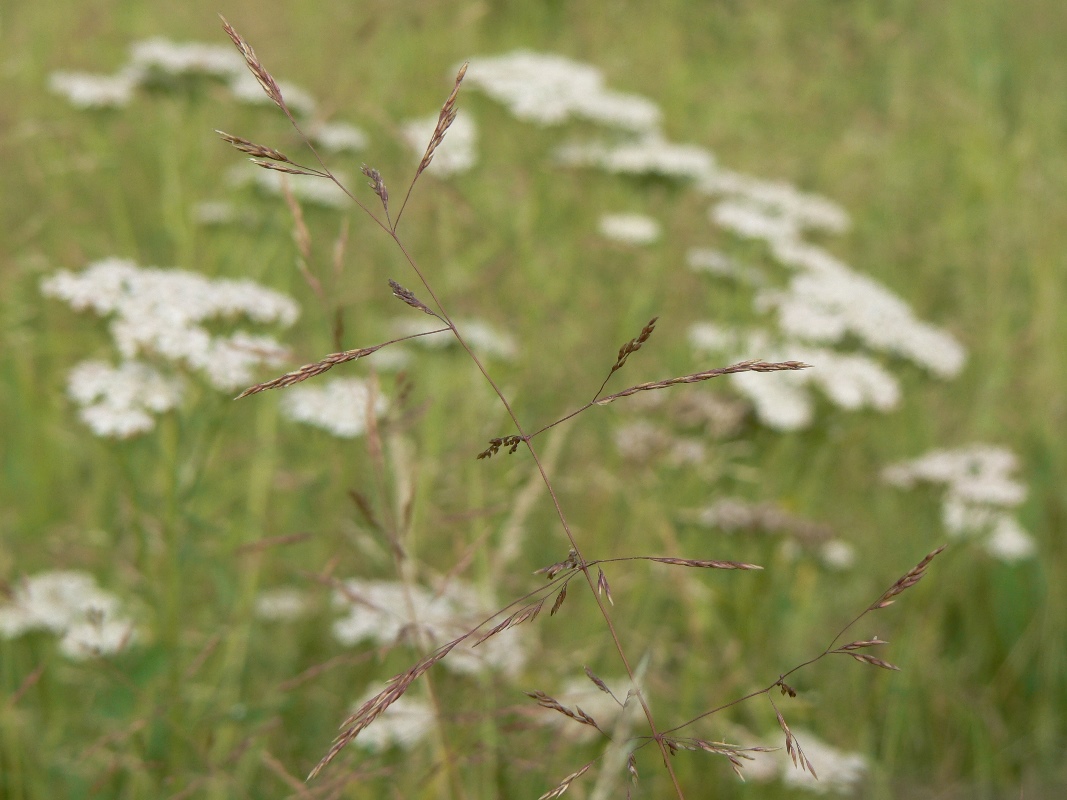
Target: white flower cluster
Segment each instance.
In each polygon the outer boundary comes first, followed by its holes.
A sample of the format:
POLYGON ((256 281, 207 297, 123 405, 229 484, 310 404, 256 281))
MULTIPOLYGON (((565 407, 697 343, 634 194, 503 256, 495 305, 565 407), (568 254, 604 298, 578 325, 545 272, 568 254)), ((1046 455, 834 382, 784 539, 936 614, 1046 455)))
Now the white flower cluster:
POLYGON ((166 377, 150 366, 132 359, 116 367, 102 361, 84 361, 76 365, 68 375, 68 394, 79 407, 79 415, 97 436, 123 439, 149 431, 156 425, 152 414, 160 414, 175 407, 180 401, 183 387, 180 380, 166 377))
POLYGON ((729 376, 732 384, 753 403, 758 419, 770 427, 784 431, 803 429, 812 423, 814 416, 814 402, 808 390, 809 386, 817 386, 834 405, 847 410, 870 408, 884 413, 896 409, 900 400, 900 389, 898 381, 878 363, 863 355, 843 353, 798 342, 779 342, 766 331, 730 331, 710 323, 700 323, 690 327, 689 342, 697 352, 723 354, 730 360, 742 360, 756 357, 771 361, 799 360, 814 366, 808 370, 769 373, 739 373, 729 376))
POLYGON ((141 268, 131 261, 112 258, 93 263, 79 273, 60 271, 42 282, 42 293, 62 300, 78 311, 89 310, 110 318, 110 333, 125 363, 116 368, 95 361, 76 366, 69 378, 68 393, 82 408, 82 417, 99 435, 126 437, 152 428, 151 415, 173 408, 180 396, 180 385, 138 361, 139 356, 154 356, 201 372, 214 387, 228 391, 251 383, 256 366, 280 364, 287 351, 273 339, 238 331, 229 335, 213 334, 202 324, 212 320, 244 316, 255 323, 293 324, 300 310, 292 298, 247 280, 209 279, 194 273, 175 269, 141 268))
POLYGON ((1019 467, 1017 457, 1008 449, 982 444, 974 444, 957 450, 937 449, 913 460, 892 464, 883 471, 882 476, 887 483, 902 488, 910 488, 921 482, 939 484, 947 487, 942 500, 942 518, 947 531, 954 536, 985 535, 984 547, 995 557, 1007 563, 1031 557, 1037 552, 1035 542, 1009 510, 1020 505, 1027 495, 1027 486, 1011 477, 1019 467))
POLYGON ((52 92, 66 97, 69 103, 78 109, 91 109, 116 108, 128 105, 138 84, 136 76, 123 72, 113 75, 105 75, 77 72, 58 71, 51 74, 49 80, 49 87, 52 92))
POLYGON ((310 136, 314 143, 326 151, 334 153, 359 151, 365 148, 369 141, 367 134, 361 129, 353 125, 342 122, 322 122, 312 128, 310 136))
POLYGON ((654 131, 620 143, 597 142, 565 145, 556 152, 556 159, 564 166, 596 167, 611 173, 625 175, 652 175, 681 180, 699 180, 711 172, 715 165, 714 156, 707 150, 695 145, 672 143, 659 132, 654 131))
MULTIPOLYGON (((453 581, 438 592, 419 586, 407 586, 398 582, 362 580, 349 580, 335 595, 335 604, 346 609, 347 615, 333 623, 333 634, 342 644, 350 645, 369 640, 385 646, 395 645, 399 640, 422 641, 438 646, 454 640, 485 619, 492 609, 472 586, 453 581)), ((475 647, 476 636, 457 646, 441 663, 444 667, 460 674, 476 674, 489 670, 514 675, 525 665, 526 655, 520 627, 502 631, 475 647)))
MULTIPOLYGON (((268 170, 246 162, 238 164, 228 171, 228 180, 231 186, 239 187, 251 184, 266 194, 280 197, 284 194, 283 184, 287 184, 293 196, 298 200, 324 208, 343 210, 349 207, 351 200, 339 186, 329 179, 313 175, 283 173, 273 170, 268 170)), ((341 170, 332 172, 342 184, 347 185, 347 177, 341 170)))
MULTIPOLYGON (((817 779, 794 764, 784 748, 778 747, 764 751, 747 752, 742 771, 744 779, 755 782, 768 782, 780 779, 786 786, 819 794, 833 794, 853 796, 863 783, 870 768, 868 759, 861 754, 842 751, 827 744, 806 730, 792 729, 800 746, 818 775, 817 779)), ((741 733, 740 737, 747 747, 761 746, 758 738, 748 733, 741 733)), ((780 733, 766 740, 781 742, 780 733)))
POLYGON ((741 236, 766 241, 777 262, 800 271, 784 290, 766 291, 757 296, 756 305, 759 312, 776 311, 782 334, 795 340, 822 343, 838 343, 847 335, 855 336, 866 348, 903 357, 944 379, 955 376, 962 368, 966 356, 963 347, 947 333, 916 318, 908 304, 879 282, 858 273, 820 247, 804 242, 801 236, 810 229, 836 233, 847 229, 849 222, 846 212, 824 198, 799 192, 786 184, 768 182, 726 171, 715 172, 700 187, 707 192, 727 196, 709 210, 712 222, 741 236))
POLYGON ((598 229, 600 234, 607 239, 625 244, 638 246, 651 244, 657 241, 661 235, 661 225, 654 219, 645 215, 633 213, 622 213, 602 216, 599 222, 598 229))
MULTIPOLYGON (((412 697, 410 690, 393 703, 368 727, 353 741, 355 745, 376 753, 395 747, 406 750, 411 749, 431 734, 435 723, 434 711, 428 703, 412 697)), ((383 685, 369 688, 355 705, 353 711, 377 695, 387 687, 383 685)))
MULTIPOLYGON (((431 163, 426 171, 439 176, 444 177, 469 171, 477 161, 476 145, 477 141, 477 131, 474 122, 464 114, 459 114, 453 121, 442 141, 435 150, 431 163)), ((402 135, 417 159, 421 160, 434 133, 438 122, 438 115, 407 122, 402 126, 402 135)))
MULTIPOLYGON (((456 318, 454 322, 467 344, 481 356, 499 359, 505 361, 513 360, 518 352, 518 345, 511 335, 482 320, 469 318, 456 318)), ((424 316, 420 318, 408 317, 396 320, 393 328, 398 336, 409 336, 442 328, 444 324, 437 320, 424 316)), ((448 330, 428 336, 422 336, 412 340, 413 344, 432 349, 442 349, 456 344, 455 338, 448 330)))
MULTIPOLYGON (((66 97, 71 104, 79 108, 123 107, 129 104, 138 86, 158 83, 163 80, 186 77, 209 77, 225 81, 234 97, 240 101, 257 104, 271 103, 255 77, 249 72, 242 56, 231 46, 191 42, 179 43, 160 37, 155 37, 132 44, 129 61, 113 75, 70 72, 55 72, 50 77, 49 84, 52 91, 66 97)), ((286 103, 296 114, 309 115, 315 111, 315 101, 308 92, 295 85, 280 81, 279 86, 286 103)))
POLYGON ((516 118, 544 125, 556 125, 573 118, 580 118, 609 126, 638 131, 651 130, 659 124, 661 113, 656 104, 638 95, 625 94, 605 89, 602 73, 594 67, 556 55, 520 50, 501 56, 472 58, 468 64, 465 80, 466 85, 480 89, 492 98, 505 105, 516 118))
POLYGON ((760 286, 766 284, 766 279, 762 272, 753 267, 743 266, 719 250, 707 248, 690 248, 686 254, 686 261, 691 271, 708 274, 717 277, 733 280, 745 285, 760 286))
POLYGON ((120 602, 116 596, 99 588, 91 575, 75 571, 57 571, 42 573, 26 578, 15 586, 13 595, 9 602, 0 607, 0 637, 11 639, 33 630, 45 630, 60 636, 59 650, 69 658, 77 660, 119 652, 135 638, 135 630, 132 621, 122 616, 120 602))
POLYGON ((257 617, 265 621, 284 622, 290 622, 304 617, 311 610, 311 604, 307 595, 300 590, 290 587, 283 587, 263 591, 256 596, 254 606, 254 612, 257 617))
MULTIPOLYGON (((340 438, 355 438, 365 433, 371 395, 367 382, 357 378, 336 378, 316 384, 302 384, 289 388, 282 396, 282 411, 288 418, 323 429, 340 438)), ((377 418, 387 410, 387 399, 378 393, 374 399, 373 413, 377 418)))

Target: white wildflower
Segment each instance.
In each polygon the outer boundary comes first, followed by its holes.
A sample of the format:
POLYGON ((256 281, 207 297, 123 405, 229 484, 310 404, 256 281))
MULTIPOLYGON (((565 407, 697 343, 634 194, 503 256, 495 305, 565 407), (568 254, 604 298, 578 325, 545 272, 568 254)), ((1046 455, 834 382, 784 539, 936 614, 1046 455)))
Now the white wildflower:
POLYGON ((95 262, 80 273, 61 271, 42 282, 42 293, 64 300, 76 310, 91 310, 101 316, 111 316, 111 334, 123 357, 130 360, 141 354, 154 354, 205 372, 212 384, 228 390, 250 380, 252 366, 277 363, 284 352, 274 340, 238 332, 229 336, 212 336, 202 324, 213 319, 231 319, 242 315, 255 323, 292 325, 300 309, 290 297, 247 280, 210 279, 188 271, 138 267, 135 263, 116 258, 95 262))
POLYGON ((853 793, 866 776, 869 769, 868 759, 864 755, 839 750, 818 739, 814 734, 801 730, 793 730, 794 735, 818 775, 817 779, 807 771, 794 766, 787 757, 780 757, 783 781, 786 785, 822 794, 830 793, 845 794, 853 793))
POLYGON ((594 67, 556 55, 517 51, 509 54, 495 57, 477 57, 470 60, 465 79, 467 85, 482 90, 492 98, 504 104, 515 117, 545 125, 554 125, 576 117, 611 126, 637 131, 654 129, 659 123, 660 111, 654 103, 640 96, 615 92, 604 88, 602 74, 594 67))
POLYGON ((119 600, 116 596, 99 588, 91 575, 75 571, 53 571, 26 578, 16 585, 10 602, 0 607, 0 637, 13 638, 32 630, 46 630, 61 636, 60 650, 69 657, 79 659, 94 655, 117 652, 133 639, 134 632, 132 622, 121 617, 119 600))
POLYGON ((206 226, 219 226, 233 223, 238 217, 238 209, 234 204, 224 201, 204 201, 194 206, 192 214, 193 220, 198 224, 206 226))
MULTIPOLYGON (((294 197, 301 201, 324 208, 345 210, 349 207, 351 200, 339 186, 329 179, 314 175, 281 173, 275 170, 267 170, 252 164, 240 164, 231 173, 233 183, 239 184, 251 181, 261 190, 269 194, 280 197, 284 193, 283 184, 287 183, 294 197)), ((342 172, 334 170, 333 173, 342 185, 346 184, 347 176, 342 172)))
POLYGON ((965 357, 964 350, 950 335, 917 319, 904 301, 877 282, 842 266, 803 273, 794 277, 785 291, 763 293, 756 301, 761 308, 777 308, 780 328, 786 335, 810 341, 825 342, 839 341, 847 334, 854 334, 869 348, 902 356, 942 377, 952 377, 961 370, 965 357))
POLYGON ((630 175, 656 175, 678 179, 699 179, 714 167, 714 158, 710 152, 698 146, 672 143, 655 131, 634 140, 618 144, 597 143, 568 145, 558 150, 556 156, 558 161, 565 166, 582 166, 597 167, 612 173, 630 175))
MULTIPOLYGON (((240 102, 256 105, 273 104, 273 100, 266 94, 256 78, 249 71, 245 69, 232 76, 228 83, 230 89, 235 99, 240 102)), ((278 85, 285 103, 294 114, 300 116, 310 116, 315 112, 316 102, 309 92, 294 84, 284 81, 277 81, 278 85)))
POLYGON ((918 458, 893 464, 882 471, 883 479, 893 485, 908 488, 919 482, 943 484, 949 489, 949 495, 972 504, 981 503, 998 506, 1017 506, 1024 500, 1027 492, 1026 486, 1009 476, 1018 469, 1018 458, 1009 449, 983 444, 972 444, 955 450, 943 449, 934 450, 918 458))
POLYGON ((342 122, 323 122, 313 128, 310 135, 313 141, 323 149, 334 153, 364 150, 368 143, 367 134, 361 129, 353 125, 342 122))
POLYGON ((661 232, 661 226, 656 220, 645 215, 632 213, 605 215, 601 217, 598 228, 601 235, 608 239, 630 245, 643 245, 652 244, 660 238, 661 232))
POLYGON ((754 268, 742 266, 721 251, 707 248, 692 248, 686 252, 686 261, 691 271, 734 280, 744 284, 759 286, 763 285, 766 279, 760 271, 754 268))
POLYGON ((616 447, 622 457, 629 460, 640 463, 646 463, 655 456, 663 452, 669 445, 671 437, 668 431, 650 422, 644 421, 638 421, 617 427, 614 433, 614 439, 616 447))
MULTIPOLYGON (((394 645, 402 637, 423 637, 434 645, 442 645, 463 635, 487 616, 493 608, 472 587, 453 581, 443 591, 435 593, 423 587, 385 581, 349 580, 335 596, 335 603, 348 609, 347 616, 334 622, 333 635, 343 644, 349 645, 368 640, 384 645, 394 645)), ((525 650, 522 645, 520 627, 499 632, 475 648, 476 636, 457 646, 442 663, 445 668, 461 674, 475 674, 487 670, 516 674, 525 663, 525 650)))
MULTIPOLYGON (((282 397, 282 408, 285 415, 294 421, 303 422, 323 429, 340 438, 355 438, 365 433, 371 390, 366 382, 356 378, 334 378, 317 385, 305 384, 290 388, 282 397)), ((374 399, 373 412, 376 416, 381 416, 387 408, 387 399, 379 393, 374 399)))
POLYGON ((885 482, 903 488, 910 488, 920 482, 939 484, 945 487, 942 503, 942 523, 952 536, 985 536, 985 547, 995 557, 1006 562, 1032 557, 1037 549, 1034 541, 1007 509, 1021 504, 1027 495, 1027 486, 1011 477, 1019 467, 1017 457, 1008 449, 982 444, 973 444, 956 450, 938 449, 912 460, 893 464, 883 470, 882 477, 885 482))
MULTIPOLYGON (((424 701, 413 698, 410 691, 394 702, 365 729, 359 735, 353 742, 356 746, 375 752, 382 752, 394 746, 408 751, 429 735, 434 727, 435 719, 432 707, 424 701)), ((380 686, 369 689, 354 706, 354 711, 380 693, 386 687, 380 686)))
POLYGON ((83 361, 74 367, 68 375, 68 393, 79 407, 79 415, 98 437, 127 438, 151 430, 155 425, 153 414, 160 414, 173 408, 180 402, 183 384, 177 379, 168 379, 146 364, 135 361, 126 361, 118 367, 99 361, 83 361))
POLYGON ((839 571, 847 571, 854 566, 856 559, 855 551, 852 545, 840 539, 834 539, 822 544, 819 552, 821 559, 826 566, 839 571))
POLYGON ((268 621, 289 622, 299 619, 307 614, 310 608, 309 598, 306 593, 294 588, 284 587, 263 591, 255 598, 254 613, 258 618, 268 621))
POLYGON ((62 95, 74 106, 81 109, 116 108, 128 105, 132 99, 138 81, 134 75, 123 72, 113 75, 105 75, 75 72, 53 72, 49 79, 49 87, 54 93, 62 95))
MULTIPOLYGON (((456 318, 454 323, 468 345, 480 355, 505 360, 512 360, 518 354, 518 345, 511 335, 482 320, 470 318, 456 318)), ((443 328, 443 322, 424 315, 420 318, 407 317, 396 320, 394 326, 397 336, 409 336, 443 328)), ((411 342, 427 348, 438 349, 456 345, 456 339, 449 331, 445 330, 439 333, 415 338, 411 342)))
POLYGON ((120 652, 136 639, 136 632, 132 621, 124 619, 93 618, 74 624, 67 629, 59 643, 59 649, 64 655, 73 660, 84 660, 90 658, 120 652))
POLYGON ((1007 514, 1001 514, 994 527, 992 533, 984 544, 989 553, 1000 560, 1008 563, 1033 557, 1036 552, 1036 545, 1030 534, 1018 523, 1016 519, 1007 514))
POLYGON ((760 208, 766 213, 789 220, 799 229, 813 229, 836 233, 841 233, 848 229, 850 222, 847 212, 835 203, 821 196, 802 192, 786 182, 769 181, 726 170, 720 169, 709 173, 697 188, 707 193, 731 196, 743 201, 750 207, 760 208))
MULTIPOLYGON (((477 139, 476 127, 473 121, 466 116, 461 114, 455 118, 441 142, 435 150, 432 161, 426 171, 444 177, 469 171, 477 161, 476 145, 477 139)), ((418 160, 422 158, 438 124, 438 116, 429 117, 405 123, 401 133, 418 160)))
POLYGON ((131 44, 130 66, 138 75, 149 76, 154 72, 169 76, 198 75, 231 78, 244 74, 247 69, 243 57, 232 47, 219 44, 209 44, 197 42, 178 43, 162 37, 154 37, 131 44))
POLYGON ((760 239, 772 242, 780 240, 791 240, 799 234, 800 228, 795 220, 772 212, 763 207, 753 203, 736 200, 726 200, 715 205, 709 212, 710 218, 714 223, 743 237, 760 239))

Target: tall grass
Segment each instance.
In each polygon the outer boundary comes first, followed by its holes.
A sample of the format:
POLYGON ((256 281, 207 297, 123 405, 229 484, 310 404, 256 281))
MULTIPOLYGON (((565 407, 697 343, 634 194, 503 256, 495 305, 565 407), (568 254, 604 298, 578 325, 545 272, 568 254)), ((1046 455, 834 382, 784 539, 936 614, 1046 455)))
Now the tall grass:
MULTIPOLYGON (((935 10, 816 7, 803 16, 788 9, 633 11, 633 18, 606 28, 588 12, 443 7, 357 21, 350 10, 286 20, 285 27, 226 8, 276 67, 373 130, 376 143, 393 141, 390 120, 426 114, 441 98, 440 73, 464 57, 522 45, 568 53, 605 67, 614 85, 656 96, 676 137, 709 144, 724 163, 821 191, 849 208, 856 225, 833 249, 906 296, 921 317, 949 326, 972 351, 968 369, 950 384, 904 373, 905 407, 888 416, 826 414, 810 431, 784 436, 751 427, 715 457, 715 492, 773 501, 853 535, 862 567, 840 577, 807 560, 793 561, 772 540, 724 539, 721 557, 764 564, 773 581, 649 596, 628 623, 637 632, 666 627, 663 640, 717 636, 724 642, 696 663, 674 646, 658 650, 677 669, 674 686, 649 689, 696 709, 710 676, 729 698, 749 690, 745 674, 782 672, 850 609, 863 607, 910 557, 938 541, 937 497, 894 493, 876 482, 880 467, 931 448, 985 438, 1016 448, 1031 492, 1021 518, 1039 540, 1041 560, 1008 567, 971 550, 946 562, 934 588, 923 587, 924 619, 882 631, 904 672, 875 678, 836 666, 797 689, 820 709, 803 722, 829 741, 852 744, 874 758, 871 793, 1049 794, 1062 784, 1063 707, 1062 590, 1052 578, 1062 563, 1062 401, 1062 233, 1047 222, 1063 204, 1056 134, 1064 117, 1056 48, 1063 21, 1056 8, 1034 4, 1014 13, 990 4, 946 4, 935 10)), ((155 635, 112 662, 64 663, 47 637, 3 641, 3 781, 10 796, 171 793, 272 794, 287 790, 279 772, 310 766, 345 708, 380 669, 328 640, 328 589, 314 623, 278 630, 253 619, 258 589, 293 582, 310 587, 335 553, 365 540, 358 509, 338 505, 348 487, 374 484, 368 462, 316 432, 295 437, 281 425, 273 402, 231 405, 205 390, 150 437, 114 446, 91 438, 61 394, 68 366, 108 347, 103 328, 39 296, 40 277, 112 253, 231 277, 250 276, 314 303, 296 270, 287 209, 258 203, 253 230, 196 228, 183 208, 217 193, 217 175, 229 161, 209 130, 255 131, 257 140, 288 141, 263 112, 235 108, 208 91, 154 95, 131 113, 77 115, 42 89, 52 68, 113 69, 129 40, 153 34, 208 39, 212 9, 188 8, 162 30, 145 9, 115 15, 63 14, 26 6, 7 11, 12 97, 3 112, 9 188, 4 194, 4 353, 1 357, 3 436, 4 578, 77 565, 133 600, 155 635), (304 532, 313 537, 248 551, 253 540, 304 532)), ((684 243, 706 235, 705 207, 654 181, 640 188, 647 210, 670 223, 662 249, 629 253, 594 243, 597 212, 628 203, 635 188, 625 181, 540 169, 546 141, 474 94, 466 101, 482 123, 480 171, 418 192, 403 222, 413 250, 442 265, 443 293, 542 346, 516 366, 500 365, 522 418, 553 419, 594 386, 589 354, 611 354, 657 312, 663 317, 633 380, 687 372, 684 326, 712 306, 745 314, 745 298, 681 273, 662 281, 663 264, 683 264, 684 243), (502 308, 486 310, 473 290, 484 285, 502 308), (598 326, 570 324, 596 308, 598 326), (553 323, 554 341, 536 335, 553 323)), ((418 473, 412 522, 419 556, 445 571, 495 528, 513 489, 531 479, 525 467, 474 461, 482 440, 505 432, 503 420, 453 354, 418 356, 413 402, 418 473)), ((701 507, 711 495, 708 474, 626 463, 610 446, 613 427, 628 414, 621 402, 585 416, 561 438, 558 471, 584 480, 560 487, 576 528, 607 550, 692 552, 708 535, 661 510, 701 507)), ((386 244, 355 232, 339 300, 348 307, 345 342, 377 341, 384 315, 375 302, 396 261, 386 244)), ((544 775, 502 761, 503 744, 465 773, 473 795, 540 793, 544 775)), ((463 741, 492 740, 508 722, 488 712, 517 701, 486 686, 465 701, 483 714, 456 727, 463 741)), ((552 620, 541 638, 603 673, 607 651, 552 620)), ((333 350, 331 325, 309 313, 292 334, 301 364, 333 350)), ((323 269, 338 231, 336 216, 308 209, 307 220, 323 269)), ((539 567, 566 554, 525 538, 521 563, 539 567)), ((374 556, 351 548, 331 574, 354 575, 374 556)), ((377 163, 384 175, 403 174, 407 156, 400 147, 377 163)), ((550 510, 536 504, 525 523, 529 531, 552 530, 550 510)), ((681 784, 698 784, 708 764, 678 761, 681 784)), ((724 794, 758 791, 734 787, 725 769, 716 778, 724 794)), ((560 753, 552 774, 566 775, 573 761, 560 753)), ((474 555, 475 576, 493 572, 474 555)), ((637 589, 613 579, 615 595, 637 589)))

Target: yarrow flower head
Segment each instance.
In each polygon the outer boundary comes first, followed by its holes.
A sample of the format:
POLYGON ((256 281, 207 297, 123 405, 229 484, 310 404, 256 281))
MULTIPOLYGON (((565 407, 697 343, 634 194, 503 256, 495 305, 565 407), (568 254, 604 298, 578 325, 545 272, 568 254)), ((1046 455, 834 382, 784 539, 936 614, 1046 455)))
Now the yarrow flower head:
POLYGON ((290 587, 281 587, 261 592, 255 599, 254 612, 257 617, 265 621, 284 622, 294 621, 307 615, 311 607, 310 600, 306 594, 298 589, 290 587))
POLYGON ((320 385, 306 384, 288 389, 282 399, 282 411, 289 419, 321 428, 340 438, 356 438, 366 431, 368 412, 376 417, 381 416, 387 410, 387 398, 380 394, 375 394, 373 408, 369 408, 371 393, 369 383, 357 378, 337 378, 323 381, 320 385))
POLYGON ((139 361, 126 361, 116 368, 102 361, 83 361, 74 367, 68 375, 68 394, 80 408, 79 415, 97 436, 123 439, 149 431, 155 426, 154 414, 159 414, 174 408, 180 400, 183 387, 179 379, 166 377, 150 366, 139 361))
POLYGON ((556 55, 520 50, 503 56, 474 58, 469 61, 465 78, 467 85, 479 89, 508 108, 517 118, 545 125, 559 124, 573 118, 581 118, 604 125, 637 131, 651 130, 659 124, 661 113, 655 103, 637 95, 619 93, 605 88, 603 76, 597 68, 556 55))
POLYGON ((77 660, 93 656, 118 652, 133 640, 135 633, 133 623, 121 615, 120 602, 116 596, 99 588, 91 575, 75 571, 44 572, 25 579, 16 585, 12 601, 0 607, 0 637, 11 639, 33 630, 45 630, 61 636, 60 651, 68 657, 77 660))
POLYGON ((76 310, 91 310, 101 316, 110 316, 112 336, 122 356, 129 361, 140 355, 152 355, 183 364, 204 374, 215 387, 229 391, 250 381, 254 366, 279 364, 285 350, 273 340, 240 332, 227 336, 212 335, 202 324, 207 321, 245 316, 254 323, 292 325, 300 309, 290 297, 247 280, 210 279, 192 272, 139 267, 131 261, 111 258, 94 263, 80 273, 61 271, 42 282, 42 293, 65 301, 76 310))
POLYGON ((61 71, 50 74, 49 85, 52 92, 64 96, 75 108, 86 109, 120 108, 130 104, 137 85, 137 76, 123 71, 114 75, 107 75, 61 71))
MULTIPOLYGON (((386 581, 350 580, 335 595, 335 604, 347 609, 347 615, 334 623, 333 634, 343 644, 350 645, 369 640, 385 646, 394 645, 403 640, 442 645, 463 635, 488 615, 492 606, 471 586, 453 581, 438 593, 422 587, 386 581)), ((523 667, 526 657, 521 637, 521 628, 511 628, 495 635, 475 647, 476 635, 454 649, 441 663, 447 669, 460 674, 475 674, 488 670, 513 675, 523 667)))
POLYGON ((876 362, 861 354, 843 353, 798 342, 779 342, 767 331, 731 331, 709 323, 701 323, 690 327, 690 343, 697 351, 722 353, 731 359, 743 359, 757 356, 773 360, 799 360, 813 365, 814 369, 768 374, 740 373, 729 376, 733 385, 751 400, 762 423, 780 430, 795 430, 807 427, 813 421, 814 407, 805 387, 817 385, 832 403, 847 410, 871 408, 884 413, 896 408, 901 400, 898 381, 876 362))
POLYGON ((984 536, 986 550, 999 560, 1010 562, 1031 557, 1035 554, 1036 546, 1032 538, 1018 522, 1009 510, 1025 501, 1028 487, 1011 476, 1018 470, 1018 458, 1008 449, 982 444, 973 444, 956 450, 940 449, 932 451, 918 458, 893 464, 883 470, 882 477, 885 482, 901 488, 910 488, 919 483, 939 484, 945 487, 942 503, 942 522, 949 533, 956 536, 984 536))
POLYGON ((361 129, 353 125, 342 122, 326 122, 316 125, 311 131, 311 138, 316 144, 326 151, 336 153, 358 151, 364 149, 367 145, 369 140, 367 134, 361 129))
MULTIPOLYGON (((382 752, 392 747, 404 750, 410 750, 428 737, 434 729, 435 717, 432 707, 424 701, 411 697, 409 692, 396 700, 368 727, 354 740, 354 745, 373 752, 382 752)), ((381 686, 370 688, 354 706, 358 708, 371 699, 377 696, 385 687, 381 686)))
POLYGON ((660 132, 652 132, 632 140, 616 143, 598 142, 566 145, 556 152, 556 160, 564 166, 601 168, 610 173, 635 176, 652 175, 681 180, 698 180, 713 170, 715 162, 710 151, 695 145, 671 143, 660 132))
POLYGON ((163 37, 155 37, 132 43, 130 51, 129 69, 143 80, 149 80, 156 76, 178 77, 188 75, 199 75, 223 78, 234 78, 243 74, 247 68, 243 58, 233 47, 195 42, 178 43, 163 37))
POLYGON ((661 237, 661 226, 656 220, 645 215, 633 213, 619 214, 605 215, 601 217, 598 227, 600 234, 610 240, 630 245, 646 245, 654 243, 661 237))
MULTIPOLYGON (((444 177, 469 171, 477 161, 477 130, 474 122, 464 114, 459 114, 453 121, 440 145, 436 148, 427 172, 444 177)), ((434 115, 426 118, 410 121, 404 124, 401 133, 417 159, 422 158, 438 124, 438 116, 434 115)))

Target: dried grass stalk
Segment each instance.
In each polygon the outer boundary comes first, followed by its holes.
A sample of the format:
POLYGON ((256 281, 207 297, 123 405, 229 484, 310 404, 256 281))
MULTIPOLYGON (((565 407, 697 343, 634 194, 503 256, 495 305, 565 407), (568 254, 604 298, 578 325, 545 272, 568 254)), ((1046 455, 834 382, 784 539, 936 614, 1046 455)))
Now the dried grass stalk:
POLYGON ((943 551, 946 546, 942 545, 922 559, 919 563, 898 580, 873 604, 868 609, 869 611, 884 608, 890 605, 895 601, 892 599, 917 583, 924 577, 926 569, 933 559, 943 551))
POLYGON ((589 762, 580 769, 564 778, 556 787, 538 798, 538 800, 553 800, 563 795, 569 788, 572 783, 586 773, 592 767, 595 762, 589 762))
POLYGON ((645 326, 637 337, 624 344, 619 350, 617 360, 609 372, 613 373, 622 368, 631 354, 638 351, 641 347, 650 337, 654 330, 659 316, 652 318, 645 326))
POLYGON ((618 702, 619 702, 613 693, 602 679, 601 679, 586 666, 584 670, 587 676, 594 684, 599 689, 610 696, 618 702))
POLYGON ((561 607, 567 596, 567 584, 565 583, 558 594, 550 612, 550 616, 554 616, 561 607))
POLYGON ((287 387, 324 373, 337 365, 362 358, 371 354, 382 348, 385 344, 345 351, 331 354, 316 362, 308 364, 274 379, 253 386, 246 389, 234 399, 238 400, 270 389, 287 387))
POLYGON ((526 695, 536 700, 541 707, 546 709, 555 711, 581 724, 589 726, 601 731, 600 727, 593 718, 577 706, 573 710, 563 705, 558 701, 545 693, 540 691, 525 692, 526 695))
POLYGON ((668 557, 640 557, 640 560, 647 560, 662 563, 697 568, 721 569, 730 570, 763 570, 762 566, 740 562, 729 561, 707 560, 687 559, 668 557))
POLYGON ((236 31, 221 14, 220 16, 224 30, 241 53, 248 67, 266 94, 287 116, 292 116, 284 100, 280 89, 276 81, 261 63, 251 46, 236 31))
POLYGON ((377 169, 371 168, 364 163, 361 168, 362 173, 370 179, 369 186, 379 198, 387 215, 389 210, 389 195, 388 190, 380 173, 377 169))
POLYGON ((792 761, 795 766, 807 771, 817 780, 818 777, 814 768, 811 763, 803 752, 798 741, 790 729, 784 718, 772 700, 771 702, 780 726, 785 735, 786 750, 792 761))
POLYGON ((434 153, 443 140, 447 131, 455 119, 457 112, 455 105, 459 90, 467 69, 468 64, 465 62, 461 67, 455 80, 454 87, 441 109, 435 129, 415 175, 414 182, 431 163, 434 153))
POLYGON ((413 292, 405 288, 395 281, 390 278, 389 282, 393 295, 409 306, 432 316, 439 318, 437 314, 416 297, 413 292))
POLYGON ((215 132, 226 142, 230 144, 240 151, 254 157, 286 163, 293 163, 289 157, 274 148, 258 144, 246 139, 216 129, 215 132))
POLYGON ((610 587, 605 574, 602 569, 598 569, 597 589, 599 593, 607 599, 612 606, 614 605, 610 587))
POLYGON ((640 392, 660 389, 675 385, 696 383, 725 375, 746 372, 761 372, 790 371, 808 368, 812 365, 797 361, 769 362, 755 359, 742 362, 723 368, 709 370, 666 380, 644 383, 636 385, 594 401, 596 405, 606 405, 620 398, 629 396, 640 392))

